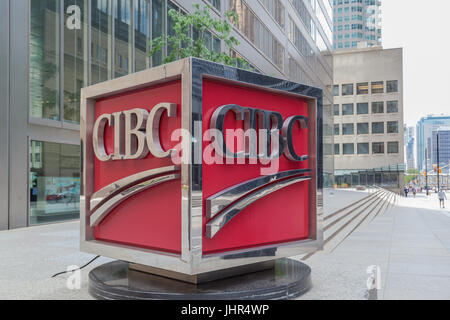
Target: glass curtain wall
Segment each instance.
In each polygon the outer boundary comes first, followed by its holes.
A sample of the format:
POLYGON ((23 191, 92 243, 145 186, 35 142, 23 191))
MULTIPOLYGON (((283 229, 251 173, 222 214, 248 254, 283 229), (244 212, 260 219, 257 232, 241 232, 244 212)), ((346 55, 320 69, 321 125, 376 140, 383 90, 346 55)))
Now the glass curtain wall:
POLYGON ((86 20, 88 5, 88 0, 64 0, 64 11, 63 9, 65 26, 63 29, 64 47, 63 64, 64 62, 63 74, 64 82, 64 102, 63 107, 64 117, 64 121, 78 124, 80 120, 79 104, 80 106, 80 94, 81 88, 86 86, 88 82, 87 57, 88 53, 86 44, 88 28, 86 20))
POLYGON ((30 56, 29 63, 30 67, 29 74, 29 81, 30 91, 29 96, 30 116, 43 119, 58 120, 60 119, 60 56, 60 2, 53 0, 35 0, 30 2, 30 33, 29 48, 30 56))
POLYGON ((91 70, 91 84, 94 84, 105 81, 112 78, 111 74, 112 58, 111 54, 112 40, 112 11, 111 0, 91 0, 91 55, 91 62, 90 66, 91 70))
POLYGON ((132 0, 113 0, 114 8, 113 6, 114 16, 114 74, 115 78, 127 75, 132 72, 132 53, 133 55, 132 38, 132 0))
POLYGON ((57 221, 79 218, 80 172, 80 147, 75 145, 71 145, 38 141, 31 141, 29 148, 30 170, 29 174, 30 198, 30 224, 32 225, 57 221))

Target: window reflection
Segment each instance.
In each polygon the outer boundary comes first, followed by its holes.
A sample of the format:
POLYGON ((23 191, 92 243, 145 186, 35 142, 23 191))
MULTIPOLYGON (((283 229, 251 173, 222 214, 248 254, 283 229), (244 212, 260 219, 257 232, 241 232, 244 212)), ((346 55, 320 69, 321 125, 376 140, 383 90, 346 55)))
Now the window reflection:
POLYGON ((29 90, 30 116, 35 117, 54 120, 60 120, 59 103, 60 80, 59 73, 60 64, 59 61, 59 55, 60 37, 59 33, 60 15, 59 1, 45 0, 34 0, 30 2, 30 55, 29 90))
POLYGON ((87 25, 85 21, 85 15, 87 11, 87 0, 64 0, 65 21, 64 34, 64 121, 75 123, 80 123, 80 94, 81 88, 86 86, 87 82, 87 74, 86 70, 87 62, 87 51, 85 47, 85 36, 87 29, 87 25), (70 17, 75 17, 75 19, 80 19, 79 24, 79 29, 70 24, 70 17), (74 5, 81 9, 77 18, 77 12, 67 10, 74 5))
POLYGON ((115 36, 114 47, 114 52, 116 59, 114 71, 115 77, 120 77, 131 73, 132 68, 131 64, 132 48, 131 37, 132 37, 131 14, 131 0, 114 0, 114 32, 115 36))
POLYGON ((111 45, 112 37, 111 33, 112 27, 111 10, 111 0, 92 0, 91 27, 91 83, 94 84, 105 81, 111 78, 110 66, 112 65, 111 60, 111 45))
POLYGON ((79 217, 80 176, 80 146, 36 141, 31 141, 30 146, 30 179, 29 183, 30 187, 30 225, 71 219, 75 219, 79 217))
POLYGON ((134 0, 134 17, 135 39, 135 70, 138 71, 144 70, 150 66, 149 61, 149 45, 150 39, 149 16, 150 0, 134 0))

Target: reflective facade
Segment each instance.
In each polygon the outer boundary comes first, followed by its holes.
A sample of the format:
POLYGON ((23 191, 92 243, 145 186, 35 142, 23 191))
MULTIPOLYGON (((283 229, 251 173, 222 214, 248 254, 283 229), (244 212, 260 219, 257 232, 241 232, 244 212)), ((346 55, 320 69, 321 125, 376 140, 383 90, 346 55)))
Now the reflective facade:
POLYGON ((431 161, 433 165, 438 165, 441 169, 443 174, 449 174, 450 156, 450 127, 441 127, 433 132, 432 135, 432 156, 431 161), (439 148, 439 156, 438 153, 438 146, 439 148))
MULTIPOLYGON (((325 186, 333 186, 333 78, 332 41, 333 19, 332 1, 325 0, 106 0, 2 0, 0 40, 7 45, 0 48, 0 70, 7 76, 0 81, 0 92, 6 100, 1 104, 0 111, 11 116, 1 119, 0 127, 5 133, 0 136, 0 150, 4 153, 0 170, 0 177, 4 177, 8 183, 1 187, 5 205, 0 206, 0 229, 22 227, 42 221, 51 222, 55 211, 48 205, 42 205, 42 195, 46 192, 39 177, 70 178, 74 181, 63 184, 72 185, 76 178, 73 172, 69 174, 64 171, 50 175, 45 172, 37 173, 30 158, 34 156, 34 145, 58 144, 60 153, 54 155, 64 159, 64 150, 80 147, 79 137, 80 109, 80 88, 146 69, 160 64, 171 48, 164 48, 161 54, 149 57, 149 42, 155 38, 172 32, 172 23, 167 13, 171 9, 187 12, 193 10, 192 3, 209 4, 213 9, 213 15, 220 18, 229 10, 235 10, 240 18, 232 32, 241 43, 232 54, 244 58, 258 72, 322 88, 324 92, 324 164, 325 186), (35 219, 35 195, 41 203, 40 216, 47 212, 49 216, 45 219, 35 219)), ((212 33, 206 44, 216 51, 225 50, 225 45, 212 33)), ((74 163, 70 167, 74 172, 82 169, 74 163)), ((50 159, 48 154, 42 161, 50 159)), ((65 209, 59 211, 63 217, 65 209)))
POLYGON ((433 149, 432 139, 433 131, 435 131, 441 127, 450 127, 450 115, 429 115, 420 119, 416 126, 416 142, 417 140, 416 152, 417 166, 420 171, 424 171, 427 167, 427 170, 432 170, 432 147, 433 149))
POLYGON ((334 8, 334 50, 341 50, 379 46, 382 44, 381 10, 381 0, 333 0, 334 8))

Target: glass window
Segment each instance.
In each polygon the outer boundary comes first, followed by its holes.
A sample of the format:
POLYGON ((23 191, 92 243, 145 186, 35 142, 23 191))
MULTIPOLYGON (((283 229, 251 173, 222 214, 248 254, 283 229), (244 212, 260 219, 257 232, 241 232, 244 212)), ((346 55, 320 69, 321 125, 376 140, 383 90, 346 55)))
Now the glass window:
POLYGON ((80 194, 80 159, 81 153, 80 146, 54 143, 30 141, 30 171, 29 175, 30 179, 29 183, 30 187, 30 224, 32 225, 79 218, 80 208, 79 204, 80 194))
POLYGON ((372 105, 372 114, 377 114, 384 113, 384 102, 373 102, 372 105))
POLYGON ((340 125, 338 124, 334 124, 334 135, 340 135, 340 125))
POLYGON ((369 143, 358 143, 357 146, 357 151, 358 155, 365 155, 369 154, 369 143))
MULTIPOLYGON (((235 11, 239 18, 236 25, 239 30, 256 46, 281 70, 284 68, 284 59, 285 51, 284 47, 260 19, 251 11, 243 0, 230 0, 229 5, 230 11, 235 11)), ((309 62, 313 63, 314 53, 310 45, 303 41, 304 37, 301 32, 292 21, 290 21, 288 34, 289 38, 305 58, 309 62)))
POLYGON ((388 101, 387 104, 387 113, 398 113, 399 109, 398 111, 398 101, 388 101))
POLYGON ((353 84, 346 84, 342 85, 342 95, 344 96, 351 95, 355 94, 353 92, 353 84))
POLYGON ((398 154, 399 152, 399 142, 388 142, 388 154, 398 154))
POLYGON ((353 155, 354 153, 354 144, 352 143, 347 143, 343 144, 343 154, 346 155, 353 155))
POLYGON ((115 39, 114 48, 118 63, 115 65, 114 72, 114 76, 117 78, 128 74, 132 67, 128 65, 129 61, 131 61, 132 49, 132 37, 131 14, 132 6, 131 0, 114 0, 114 29, 115 39), (127 61, 127 66, 124 65, 127 61))
POLYGON ((150 20, 149 13, 150 4, 150 0, 134 0, 134 19, 135 41, 135 71, 139 71, 147 69, 150 65, 149 57, 150 51, 149 53, 150 45, 149 47, 150 39, 150 29, 149 24, 150 20))
MULTIPOLYGON (((167 30, 168 36, 175 36, 174 25, 175 27, 174 22, 173 20, 168 13, 171 10, 179 11, 179 8, 171 1, 167 1, 167 14, 166 12, 167 18, 167 30)), ((205 44, 210 50, 211 46, 211 34, 209 31, 205 31, 205 44)), ((168 43, 167 48, 167 55, 171 54, 173 50, 173 44, 168 43)))
POLYGON ((358 135, 362 135, 369 134, 369 123, 358 123, 357 126, 357 133, 358 135))
POLYGON ((357 106, 357 114, 360 115, 368 114, 369 112, 369 107, 368 109, 369 104, 367 103, 358 103, 357 106))
POLYGON ((339 96, 339 85, 334 85, 333 89, 334 87, 334 96, 339 96))
POLYGON ((372 125, 372 134, 384 134, 384 122, 373 122, 372 125))
POLYGON ((105 81, 112 78, 111 72, 112 60, 111 52, 112 34, 112 22, 110 2, 108 1, 96 0, 92 0, 91 19, 91 58, 91 84, 94 84, 105 81))
POLYGON ((30 116, 40 118, 55 120, 60 120, 59 102, 60 86, 59 87, 60 77, 59 73, 60 67, 60 60, 59 56, 60 40, 59 28, 60 24, 59 7, 60 2, 51 0, 35 0, 30 2, 30 25, 29 48, 30 59, 29 74, 29 94, 30 116))
POLYGON ((342 134, 345 135, 353 135, 354 133, 354 124, 352 123, 348 124, 342 124, 342 134))
POLYGON ((378 81, 376 82, 372 82, 371 85, 371 90, 372 94, 383 93, 384 93, 384 82, 382 81, 378 81))
POLYGON ((357 93, 358 95, 367 94, 369 93, 369 85, 366 81, 366 83, 358 83, 357 86, 357 93))
POLYGON ((382 142, 378 143, 372 143, 372 153, 375 154, 383 154, 385 153, 384 148, 384 143, 382 142))
POLYGON ((64 121, 78 124, 80 121, 80 98, 81 88, 87 86, 87 74, 84 73, 87 68, 87 51, 85 47, 85 36, 87 29, 87 24, 85 18, 88 9, 84 7, 85 0, 65 0, 64 5, 65 19, 66 23, 64 29, 64 87, 64 121), (67 13, 67 9, 75 4, 80 10, 79 22, 77 20, 76 13, 69 11, 70 15, 67 13), (68 19, 71 17, 75 17, 75 19, 68 19))
POLYGON ((212 4, 212 6, 218 10, 220 10, 220 0, 207 0, 208 2, 212 4))
POLYGON ((334 147, 334 154, 336 155, 340 155, 340 144, 335 144, 334 147))
POLYGON ((393 93, 398 92, 398 81, 396 80, 392 80, 394 81, 387 81, 386 85, 387 89, 387 93, 393 93))
MULTIPOLYGON (((152 0, 152 22, 151 20, 152 27, 152 38, 155 39, 164 35, 165 25, 165 0, 152 0)), ((152 56, 152 65, 157 66, 162 64, 163 55, 161 50, 152 56)))
POLYGON ((339 116, 340 114, 340 109, 339 104, 335 104, 334 107, 334 116, 339 116))
POLYGON ((398 125, 398 121, 388 121, 387 124, 387 133, 398 133, 399 131, 398 125))
POLYGON ((343 104, 342 107, 342 115, 354 115, 354 104, 343 104))

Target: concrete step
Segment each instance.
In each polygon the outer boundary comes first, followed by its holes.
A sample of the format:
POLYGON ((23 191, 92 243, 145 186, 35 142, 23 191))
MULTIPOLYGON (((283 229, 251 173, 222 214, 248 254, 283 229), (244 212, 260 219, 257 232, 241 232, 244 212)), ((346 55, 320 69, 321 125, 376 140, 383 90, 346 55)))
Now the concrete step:
POLYGON ((374 212, 380 212, 386 201, 387 195, 386 193, 381 193, 363 205, 360 209, 345 215, 339 220, 333 224, 325 227, 324 236, 324 251, 329 252, 333 251, 334 249, 352 233, 356 230, 358 226, 362 223, 374 212))
MULTIPOLYGON (((396 204, 397 198, 396 194, 387 190, 379 189, 378 191, 348 206, 328 215, 324 219, 324 252, 331 252, 353 233, 356 230, 362 225, 369 223, 382 214, 391 208, 396 204)), ((304 255, 300 257, 302 260, 306 260, 314 254, 315 253, 304 255)))
POLYGON ((339 215, 344 212, 359 207, 363 204, 368 200, 380 193, 383 192, 380 190, 375 191, 377 192, 372 193, 365 197, 347 206, 336 211, 325 216, 324 217, 324 221, 328 221, 327 220, 339 215))

